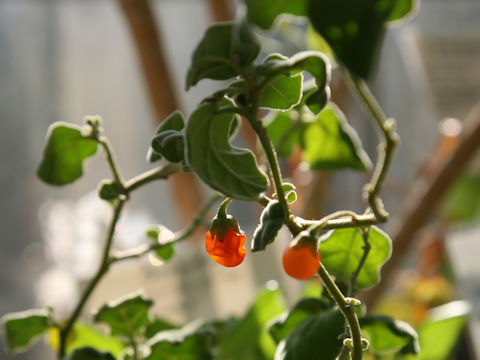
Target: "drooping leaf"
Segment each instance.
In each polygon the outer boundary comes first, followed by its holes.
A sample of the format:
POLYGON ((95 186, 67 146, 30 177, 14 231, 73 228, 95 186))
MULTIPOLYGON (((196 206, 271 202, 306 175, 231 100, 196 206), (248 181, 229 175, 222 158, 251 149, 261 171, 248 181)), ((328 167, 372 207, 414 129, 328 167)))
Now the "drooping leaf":
POLYGON ((468 305, 462 301, 455 301, 441 306, 430 311, 433 313, 429 318, 418 330, 420 345, 420 353, 417 355, 408 355, 403 358, 406 360, 420 360, 443 359, 449 359, 453 352, 456 346, 468 319, 468 305))
POLYGON ((270 81, 263 91, 259 101, 259 107, 268 108, 278 110, 288 110, 299 103, 301 98, 303 77, 302 74, 298 74, 291 76, 281 75, 270 81))
POLYGON ((153 303, 151 300, 147 299, 142 295, 134 294, 122 298, 116 301, 104 304, 96 313, 94 316, 94 322, 101 322, 107 324, 110 328, 112 335, 125 336, 129 336, 138 335, 144 326, 145 327, 149 322, 149 310, 153 303))
POLYGON ((295 328, 312 315, 328 310, 328 304, 317 298, 301 298, 292 308, 289 312, 281 315, 269 324, 268 331, 275 341, 277 343, 288 336, 295 328))
POLYGON ((345 321, 340 311, 335 309, 332 309, 310 316, 299 325, 288 335, 286 339, 282 340, 278 346, 275 355, 275 360, 300 360, 311 359, 334 360, 338 354, 342 346, 342 340, 340 335, 344 333, 345 321))
POLYGON ((115 181, 109 180, 104 180, 99 184, 98 193, 100 198, 108 201, 118 199, 122 194, 122 192, 115 181))
POLYGON ((399 352, 403 354, 417 354, 420 349, 417 332, 407 323, 403 321, 386 316, 376 315, 371 315, 360 318, 360 323, 364 336, 366 336, 370 344, 370 349, 380 356, 381 355, 391 354, 399 352))
MULTIPOLYGON (((314 96, 314 100, 323 101, 323 105, 319 103, 319 107, 323 107, 329 99, 329 93, 328 84, 330 80, 330 74, 331 68, 328 60, 324 54, 316 51, 302 51, 289 58, 279 54, 272 54, 267 57, 262 64, 258 66, 256 70, 258 74, 273 80, 277 77, 283 75, 287 75, 292 76, 303 71, 309 72, 315 80, 316 90, 317 94, 314 96)), ((313 100, 310 105, 313 105, 313 100)))
POLYGON ((191 324, 179 329, 162 331, 158 333, 153 337, 147 341, 146 346, 150 348, 150 353, 144 360, 210 360, 214 358, 210 350, 210 344, 213 336, 212 329, 201 327, 196 324, 191 324))
POLYGON ((370 74, 383 37, 387 22, 398 18, 407 14, 409 5, 397 0, 326 0, 322 1, 310 1, 307 12, 312 25, 323 37, 334 51, 338 60, 357 76, 365 78, 370 74))
POLYGON ((471 221, 475 219, 480 212, 480 176, 467 173, 458 177, 458 179, 453 183, 444 196, 442 204, 442 209, 445 215, 449 220, 460 221, 471 221))
POLYGON ((193 168, 199 177, 211 187, 229 197, 244 200, 256 200, 262 192, 266 191, 268 187, 268 181, 266 175, 258 168, 253 153, 246 149, 234 147, 229 143, 230 129, 234 118, 233 114, 218 114, 218 106, 215 102, 202 105, 193 112, 187 125, 186 134, 187 153, 186 155, 188 164, 193 168))
POLYGON ((281 293, 278 289, 272 290, 265 289, 258 294, 255 301, 243 319, 226 329, 219 343, 219 353, 214 360, 246 359, 265 360, 271 360, 275 351, 275 344, 271 337, 266 330, 266 326, 269 321, 286 310, 286 306, 281 293))
POLYGON ((347 121, 340 109, 334 104, 330 103, 304 130, 302 138, 303 156, 313 170, 337 170, 349 168, 357 170, 368 170, 371 166, 371 162, 366 153, 363 149, 359 138, 354 129, 348 125, 347 121))
MULTIPOLYGON (((330 273, 334 275, 336 279, 348 285, 351 274, 356 270, 361 259, 364 253, 364 242, 362 234, 360 230, 356 228, 346 228, 344 229, 337 229, 329 232, 320 238, 319 251, 321 255, 322 262, 330 273)), ((356 284, 359 289, 367 288, 378 283, 380 276, 380 270, 382 266, 389 258, 391 254, 391 238, 379 228, 372 226, 368 234, 368 242, 372 245, 362 268, 358 276, 356 284)))
POLYGON ((177 110, 168 116, 158 127, 155 132, 155 136, 153 137, 147 158, 151 163, 161 158, 162 156, 170 162, 179 162, 184 160, 184 133, 183 131, 185 124, 183 117, 180 111, 177 110))
POLYGON ((97 143, 95 140, 88 138, 83 135, 80 127, 62 122, 56 122, 50 126, 48 132, 42 160, 37 171, 39 178, 48 184, 59 186, 71 183, 81 177, 83 173, 83 161, 97 152, 97 143))
POLYGON ((245 2, 247 6, 247 17, 249 21, 263 29, 267 29, 271 27, 276 17, 281 14, 284 13, 301 16, 306 14, 307 0, 246 0, 245 2))
POLYGON ((249 65, 254 61, 259 52, 259 47, 250 31, 245 23, 225 22, 227 23, 218 23, 209 27, 193 53, 192 60, 187 76, 186 85, 187 90, 192 86, 196 85, 200 80, 207 78, 217 80, 226 80, 234 77, 239 74, 240 69, 249 65))
POLYGON ((298 121, 299 113, 295 109, 287 112, 271 113, 271 119, 267 119, 267 123, 266 128, 270 138, 279 157, 287 157, 291 155, 295 147, 299 142, 301 132, 304 124, 298 121))
POLYGON ((75 350, 68 358, 68 360, 115 360, 115 359, 113 355, 109 353, 100 352, 93 348, 89 347, 86 347, 75 350))
POLYGON ((257 251, 264 250, 268 244, 272 243, 275 239, 279 231, 283 224, 284 220, 284 214, 281 206, 279 202, 275 200, 270 202, 264 209, 261 216, 260 223, 257 227, 253 235, 251 247, 252 251, 257 251))
MULTIPOLYGON (((69 354, 78 349, 89 347, 93 348, 99 351, 110 353, 116 357, 120 354, 125 347, 125 344, 113 337, 104 335, 103 333, 88 324, 80 322, 76 322, 69 337, 67 344, 66 353, 69 354)), ((59 337, 58 331, 56 333, 52 333, 49 340, 51 347, 58 350, 59 344, 59 337), (56 335, 56 339, 52 338, 56 335)))
POLYGON ((26 350, 31 346, 48 330, 49 326, 48 313, 44 310, 30 310, 26 311, 8 314, 1 318, 4 331, 6 345, 10 353, 17 353, 26 350))

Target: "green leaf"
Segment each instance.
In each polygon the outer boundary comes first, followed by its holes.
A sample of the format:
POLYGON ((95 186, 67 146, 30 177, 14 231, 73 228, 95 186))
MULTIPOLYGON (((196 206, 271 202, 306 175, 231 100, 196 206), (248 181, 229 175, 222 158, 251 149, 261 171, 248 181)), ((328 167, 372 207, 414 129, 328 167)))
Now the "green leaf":
POLYGON ((345 322, 340 310, 332 309, 321 313, 310 316, 305 320, 290 333, 287 338, 281 341, 275 354, 275 360, 300 360, 311 359, 334 360, 338 354, 342 346, 342 340, 340 335, 344 333, 345 322))
POLYGON ((153 137, 147 158, 151 163, 161 158, 162 156, 170 162, 179 162, 184 160, 184 131, 183 131, 185 124, 183 116, 180 111, 175 111, 167 117, 158 127, 155 132, 155 136, 153 137))
POLYGON ((219 343, 219 353, 215 359, 216 360, 247 359, 264 360, 272 359, 275 351, 275 344, 266 330, 267 323, 273 318, 279 315, 286 310, 286 307, 281 293, 278 289, 272 290, 265 289, 258 294, 255 301, 243 319, 226 330, 219 343))
POLYGON ((148 324, 145 330, 145 335, 147 338, 151 338, 161 331, 176 329, 179 327, 175 325, 164 319, 159 318, 155 318, 150 324, 148 324))
POLYGON ((290 204, 294 203, 297 199, 297 193, 294 191, 289 191, 286 195, 286 199, 288 204, 290 204))
POLYGON ((253 62, 259 53, 259 47, 250 31, 245 23, 226 22, 215 24, 209 27, 193 53, 192 60, 187 76, 186 85, 187 90, 192 86, 196 85, 200 80, 207 78, 217 80, 226 80, 234 77, 238 75, 240 70, 253 62))
POLYGON ((257 166, 254 155, 251 151, 231 146, 229 142, 230 130, 235 114, 218 114, 218 103, 208 103, 202 105, 193 112, 187 125, 186 135, 187 145, 187 162, 195 171, 199 177, 211 187, 229 197, 249 201, 255 200, 268 189, 268 180, 266 176, 257 166))
POLYGON ((260 107, 278 110, 288 110, 299 103, 301 99, 303 78, 302 74, 297 74, 292 76, 282 75, 279 76, 270 81, 263 91, 260 98, 259 103, 260 107))
MULTIPOLYGON (((329 232, 320 238, 319 250, 321 255, 322 262, 331 274, 344 284, 348 284, 351 274, 356 270, 361 259, 364 253, 364 242, 362 234, 360 230, 356 228, 347 228, 343 229, 337 229, 329 232)), ((371 248, 360 272, 359 273, 356 284, 359 289, 365 289, 378 283, 380 276, 380 270, 382 266, 389 258, 391 254, 391 240, 389 236, 376 226, 371 226, 368 237, 371 248)))
POLYGON ((85 323, 77 322, 75 324, 67 345, 67 355, 75 350, 87 347, 93 348, 99 351, 109 352, 116 357, 121 353, 125 346, 122 342, 110 336, 106 336, 93 327, 85 323))
POLYGON ((450 187, 444 196, 442 203, 442 209, 445 215, 449 220, 458 221, 471 221, 475 219, 480 212, 480 176, 472 174, 466 173, 458 178, 450 187))
POLYGON ((157 257, 164 261, 170 260, 173 256, 175 252, 175 248, 174 243, 170 241, 175 238, 175 234, 163 225, 156 225, 147 230, 146 234, 151 241, 155 244, 164 244, 154 250, 157 257))
POLYGON ((115 360, 115 358, 109 353, 104 353, 100 352, 93 348, 89 347, 83 347, 85 348, 78 349, 73 352, 68 358, 68 360, 115 360))
POLYGON ((420 345, 420 352, 417 356, 409 355, 404 358, 406 360, 420 360, 443 359, 449 359, 460 337, 468 319, 468 305, 462 301, 455 301, 430 310, 433 314, 418 330, 420 345))
POLYGON ((260 223, 254 232, 252 241, 251 248, 253 252, 257 251, 264 250, 268 244, 272 243, 275 239, 278 233, 284 222, 284 215, 282 207, 278 201, 275 200, 270 202, 264 209, 261 216, 260 223))
POLYGON ((301 16, 306 14, 307 0, 296 0, 292 1, 278 0, 246 0, 245 2, 247 6, 247 17, 249 21, 263 29, 267 29, 271 27, 276 17, 281 14, 284 13, 301 16))
POLYGON ((289 335, 295 328, 312 315, 325 311, 326 311, 329 305, 323 301, 317 298, 302 298, 295 304, 289 312, 280 316, 270 323, 268 330, 273 339, 278 343, 289 335))
POLYGON ((299 142, 302 129, 304 125, 299 121, 299 113, 295 109, 288 112, 278 112, 276 113, 272 112, 272 119, 267 123, 266 128, 270 138, 279 157, 287 157, 291 155, 295 147, 299 142))
POLYGON ((378 356, 399 352, 403 354, 417 354, 420 350, 420 346, 418 340, 418 334, 408 323, 387 316, 375 315, 370 315, 359 319, 363 334, 369 341, 370 345, 370 349, 374 351, 378 356))
POLYGON ((211 329, 200 327, 196 323, 187 325, 181 329, 162 331, 146 342, 146 346, 150 348, 150 353, 144 360, 212 360, 213 356, 210 351, 210 344, 212 340, 213 334, 211 329))
POLYGON ((389 16, 388 21, 395 21, 403 19, 412 15, 418 10, 419 6, 420 0, 397 0, 389 16))
POLYGON ((37 175, 47 184, 59 186, 74 182, 83 175, 83 161, 97 152, 97 141, 83 136, 80 126, 60 122, 56 122, 49 127, 46 143, 41 163, 37 171, 37 175))
POLYGON ((357 170, 366 170, 371 168, 371 162, 366 153, 363 149, 359 138, 354 129, 348 125, 347 121, 340 109, 334 104, 330 103, 317 117, 314 121, 309 124, 304 131, 302 138, 303 156, 313 170, 336 170, 349 168, 357 170))
POLYGON ((152 301, 143 297, 143 295, 134 294, 122 298, 117 301, 104 304, 97 312, 94 316, 94 321, 106 323, 110 328, 112 335, 123 336, 131 336, 138 335, 141 331, 149 322, 149 308, 153 305, 152 301))
POLYGON ((404 9, 409 5, 399 4, 399 0, 326 0, 322 1, 310 1, 307 12, 312 25, 323 37, 334 51, 338 60, 346 66, 351 72, 360 77, 366 78, 370 73, 383 37, 387 22, 395 19, 406 14, 404 9))
POLYGON ((122 194, 122 192, 115 181, 109 180, 102 180, 102 181, 99 185, 99 191, 98 189, 99 196, 100 198, 108 201, 118 199, 122 194))
POLYGON ((330 75, 331 67, 327 58, 323 53, 312 51, 302 51, 289 58, 279 54, 272 54, 267 57, 262 64, 258 66, 256 70, 259 75, 265 76, 269 79, 273 80, 280 75, 287 75, 292 76, 303 71, 309 72, 315 78, 316 92, 318 92, 311 101, 309 106, 313 106, 315 101, 322 101, 323 104, 318 103, 318 108, 323 107, 329 99, 329 93, 328 84, 330 80, 330 75))
POLYGON ((26 311, 8 314, 2 317, 2 321, 5 337, 5 342, 10 353, 17 353, 26 350, 36 342, 40 336, 44 334, 49 329, 49 318, 47 312, 44 310, 30 310, 26 311))

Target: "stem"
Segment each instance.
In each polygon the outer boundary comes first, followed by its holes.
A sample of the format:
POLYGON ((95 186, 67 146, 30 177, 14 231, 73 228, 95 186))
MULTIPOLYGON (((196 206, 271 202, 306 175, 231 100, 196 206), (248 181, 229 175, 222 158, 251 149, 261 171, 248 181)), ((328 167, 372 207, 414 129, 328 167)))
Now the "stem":
POLYGON ((75 322, 81 313, 88 299, 97 285, 109 268, 110 263, 109 259, 109 255, 113 240, 113 237, 116 224, 120 216, 125 200, 118 200, 114 206, 114 210, 107 234, 100 264, 96 274, 95 275, 87 286, 74 310, 67 321, 64 327, 60 329, 60 343, 58 355, 58 359, 62 359, 65 355, 66 351, 66 342, 75 322))
POLYGON ((161 167, 155 168, 151 170, 145 172, 135 177, 130 180, 125 184, 124 191, 128 194, 138 188, 152 181, 168 178, 171 175, 181 170, 182 165, 174 163, 169 163, 161 167))
POLYGON ((123 261, 125 260, 139 258, 143 256, 156 249, 171 243, 179 242, 189 237, 195 230, 198 226, 202 225, 204 217, 214 204, 223 198, 223 195, 216 194, 207 201, 199 211, 188 227, 176 234, 174 238, 167 242, 163 243, 157 243, 148 245, 144 245, 118 253, 111 257, 110 263, 123 261))
POLYGON ((375 216, 381 221, 386 221, 389 215, 384 208, 381 200, 379 196, 380 191, 389 169, 393 157, 394 151, 399 141, 398 135, 395 131, 395 121, 392 119, 387 119, 385 115, 365 81, 350 74, 351 82, 362 103, 366 108, 383 134, 384 142, 380 144, 378 157, 372 177, 370 181, 365 187, 364 192, 370 207, 375 216))
POLYGON ((363 248, 364 252, 356 269, 351 275, 349 281, 348 289, 348 293, 347 293, 349 297, 353 296, 354 293, 356 289, 355 288, 357 279, 362 268, 366 260, 371 249, 371 245, 368 240, 370 229, 370 228, 366 230, 362 228, 359 228, 362 233, 363 240, 364 242, 364 246, 363 248))
POLYGON ((133 354, 132 353, 133 359, 134 360, 138 360, 139 358, 138 353, 137 344, 133 335, 130 335, 129 338, 129 343, 132 348, 133 354))
POLYGON ((353 345, 351 353, 352 357, 352 360, 362 360, 362 339, 360 326, 354 307, 348 303, 340 290, 330 276, 328 272, 322 263, 320 263, 320 267, 318 273, 329 293, 340 309, 348 325, 349 330, 353 345))
POLYGON ((278 200, 283 211, 285 223, 294 237, 301 231, 301 228, 294 222, 287 202, 285 198, 285 194, 282 185, 282 179, 281 172, 277 157, 271 141, 265 128, 261 122, 256 119, 257 106, 254 106, 249 114, 248 119, 252 127, 255 131, 259 138, 267 158, 267 159, 277 195, 278 200))
POLYGON ((99 136, 98 141, 104 148, 107 160, 115 181, 115 182, 123 192, 125 188, 123 177, 121 173, 120 169, 115 158, 112 146, 109 140, 106 136, 99 136))

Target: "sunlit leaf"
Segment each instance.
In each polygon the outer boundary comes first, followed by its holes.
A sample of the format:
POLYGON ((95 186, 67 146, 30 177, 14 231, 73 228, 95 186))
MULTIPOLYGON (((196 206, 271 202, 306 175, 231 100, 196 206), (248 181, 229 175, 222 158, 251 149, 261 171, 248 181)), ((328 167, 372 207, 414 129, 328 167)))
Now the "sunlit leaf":
POLYGON ((136 294, 127 296, 116 301, 104 304, 96 313, 94 317, 94 322, 101 322, 107 324, 110 328, 112 335, 127 336, 131 336, 139 334, 141 329, 149 323, 149 310, 153 303, 150 299, 145 299, 143 295, 136 294))
POLYGON ((275 148, 276 152, 279 157, 287 157, 292 154, 293 150, 300 140, 301 129, 303 128, 304 124, 298 121, 299 114, 295 109, 287 112, 281 112, 273 113, 272 111, 271 119, 267 119, 267 123, 266 128, 270 138, 275 148))
POLYGON ((125 344, 118 340, 110 336, 105 335, 90 325, 84 323, 76 322, 67 343, 67 354, 81 348, 90 347, 103 352, 108 352, 117 357, 125 347, 125 344))
MULTIPOLYGON (((343 229, 337 229, 329 232, 320 238, 319 251, 321 255, 322 262, 330 273, 338 280, 347 285, 352 274, 357 268, 364 254, 364 240, 361 231, 357 228, 347 228, 343 229)), ((383 265, 389 258, 391 254, 391 238, 379 228, 372 226, 368 234, 368 238, 371 248, 358 276, 356 284, 358 288, 363 289, 375 285, 380 279, 380 270, 383 265)))
POLYGON ((270 81, 263 91, 259 101, 259 107, 281 110, 288 110, 299 103, 302 95, 302 86, 303 78, 302 74, 297 74, 292 76, 284 75, 279 76, 270 81))
POLYGON ((4 331, 6 344, 8 349, 11 353, 15 353, 23 351, 27 349, 31 346, 48 330, 49 326, 48 313, 44 310, 29 310, 27 311, 8 314, 1 318, 4 331))
POLYGON ((212 360, 213 356, 210 351, 210 343, 213 335, 211 329, 197 326, 196 324, 190 324, 180 329, 168 330, 159 332, 153 337, 147 341, 146 346, 151 350, 145 360, 212 360))
POLYGON ((343 317, 339 310, 332 309, 310 316, 299 325, 288 335, 286 339, 282 340, 278 346, 275 355, 275 360, 300 360, 311 359, 334 360, 338 354, 342 346, 342 340, 340 335, 344 333, 345 329, 345 322, 343 317))
POLYGON ((160 225, 151 227, 147 232, 147 237, 155 244, 164 244, 154 250, 157 257, 164 261, 167 261, 171 259, 175 253, 175 248, 174 243, 170 241, 175 237, 174 233, 164 226, 160 225))
POLYGON ((200 80, 207 78, 217 80, 226 80, 237 76, 242 68, 251 64, 257 56, 259 51, 259 47, 245 23, 225 22, 227 23, 218 23, 209 27, 193 53, 192 60, 187 76, 186 85, 187 90, 192 86, 196 85, 200 80))
POLYGON ((458 178, 448 190, 444 196, 442 205, 442 209, 448 219, 456 221, 471 221, 475 219, 480 212, 480 176, 467 173, 458 177, 458 178))
POLYGON ((257 251, 264 250, 268 244, 272 243, 275 239, 278 233, 284 222, 284 215, 282 207, 278 201, 270 201, 263 211, 261 216, 260 223, 257 227, 253 235, 252 243, 251 248, 253 252, 257 251))
POLYGON ((276 17, 282 13, 286 13, 294 15, 306 15, 307 0, 246 0, 245 2, 247 6, 247 17, 249 21, 262 28, 267 29, 271 27, 276 17))
POLYGON ((286 310, 285 304, 281 292, 278 289, 274 290, 264 290, 260 292, 255 301, 243 319, 226 330, 219 343, 219 353, 214 360, 246 359, 265 360, 271 360, 275 351, 275 344, 271 337, 266 330, 266 324, 273 318, 279 315, 286 310))
POLYGON ((59 186, 71 183, 81 177, 83 173, 83 164, 86 159, 96 153, 97 149, 97 143, 95 140, 88 138, 83 135, 80 127, 75 125, 60 122, 56 122, 49 127, 45 146, 41 163, 37 171, 37 175, 47 184, 59 186))
POLYGON ((188 123, 186 132, 187 148, 187 162, 195 171, 199 177, 211 187, 229 197, 244 200, 256 200, 262 192, 267 191, 268 185, 267 177, 257 166, 254 155, 250 150, 234 147, 229 142, 231 125, 235 116, 232 114, 218 113, 219 109, 216 103, 206 103, 197 108, 192 114, 188 123))
POLYGON ((111 355, 113 354, 101 352, 93 348, 89 347, 85 347, 75 350, 68 358, 68 360, 115 360, 115 358, 111 355))
POLYGON ((370 345, 370 349, 379 355, 386 354, 391 354, 399 352, 403 354, 417 354, 420 349, 417 332, 407 323, 403 321, 386 316, 374 315, 369 315, 360 319, 360 324, 362 328, 363 334, 369 341, 370 345))
POLYGON ((396 21, 408 17, 416 12, 419 8, 420 0, 397 0, 389 16, 388 21, 396 21))
POLYGON ((154 336, 158 333, 162 331, 176 329, 179 327, 175 325, 164 319, 160 318, 155 318, 152 322, 148 324, 145 330, 145 337, 150 338, 154 336))
POLYGON ((363 149, 359 138, 355 131, 348 123, 342 112, 338 108, 335 104, 331 103, 305 128, 302 136, 303 156, 312 169, 317 170, 336 170, 345 169, 366 170, 371 167, 371 162, 367 154, 363 149))

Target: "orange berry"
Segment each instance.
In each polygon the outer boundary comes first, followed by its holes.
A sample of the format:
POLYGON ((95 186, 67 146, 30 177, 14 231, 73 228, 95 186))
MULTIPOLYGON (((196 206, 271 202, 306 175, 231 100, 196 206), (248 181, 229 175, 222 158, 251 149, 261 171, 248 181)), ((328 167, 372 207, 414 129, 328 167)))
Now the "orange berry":
POLYGON ((321 257, 314 244, 307 241, 300 240, 295 246, 291 246, 291 244, 286 248, 283 254, 282 259, 283 268, 288 275, 296 279, 303 280, 309 279, 315 275, 319 269, 321 257))
POLYGON ((227 267, 233 267, 242 263, 246 255, 246 250, 243 246, 246 241, 246 236, 243 232, 238 233, 233 230, 229 230, 222 242, 220 241, 216 234, 212 240, 210 231, 207 232, 205 239, 205 247, 208 254, 215 262, 227 267))

